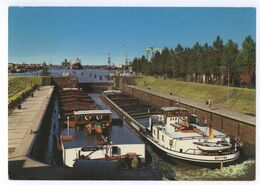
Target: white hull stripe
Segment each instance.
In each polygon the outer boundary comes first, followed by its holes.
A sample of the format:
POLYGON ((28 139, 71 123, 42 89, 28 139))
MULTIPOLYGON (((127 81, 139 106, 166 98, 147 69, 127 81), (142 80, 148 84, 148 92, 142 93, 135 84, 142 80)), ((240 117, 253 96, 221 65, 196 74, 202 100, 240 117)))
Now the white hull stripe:
POLYGON ((163 147, 159 145, 148 137, 144 135, 142 135, 157 147, 163 151, 167 153, 166 154, 172 157, 174 157, 180 159, 197 162, 206 163, 214 163, 227 162, 231 162, 237 160, 239 157, 239 151, 236 153, 228 155, 224 155, 208 156, 190 154, 180 153, 181 155, 177 155, 179 154, 179 152, 172 151, 163 147), (196 156, 203 157, 203 159, 196 158, 196 156), (212 157, 215 157, 220 159, 216 159, 212 160, 212 157), (206 159, 210 157, 211 157, 211 159, 206 159), (183 155, 185 156, 180 156, 183 155))

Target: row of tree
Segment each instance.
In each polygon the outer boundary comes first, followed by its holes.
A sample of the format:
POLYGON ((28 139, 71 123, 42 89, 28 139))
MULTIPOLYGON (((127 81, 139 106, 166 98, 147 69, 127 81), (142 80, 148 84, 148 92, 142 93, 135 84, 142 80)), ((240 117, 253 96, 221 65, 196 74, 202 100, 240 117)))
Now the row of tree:
POLYGON ((244 83, 251 87, 255 87, 255 74, 256 58, 255 49, 256 45, 251 36, 245 38, 240 49, 238 48, 238 44, 231 40, 224 44, 222 39, 218 36, 210 46, 207 42, 203 45, 197 42, 193 47, 184 47, 179 44, 174 49, 164 48, 161 53, 155 52, 149 61, 143 56, 140 58, 134 58, 133 63, 133 70, 138 73, 157 76, 158 75, 168 78, 181 79, 181 80, 199 82, 219 84, 228 84, 228 80, 232 86, 239 86, 244 83), (245 82, 242 78, 249 78, 245 82))

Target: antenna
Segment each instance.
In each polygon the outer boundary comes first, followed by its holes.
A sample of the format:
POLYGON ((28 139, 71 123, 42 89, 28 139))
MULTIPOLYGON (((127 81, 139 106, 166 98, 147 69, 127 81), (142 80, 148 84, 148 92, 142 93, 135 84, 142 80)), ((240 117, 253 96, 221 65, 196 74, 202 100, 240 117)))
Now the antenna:
POLYGON ((152 53, 152 57, 153 57, 155 53, 153 52, 157 51, 161 54, 162 53, 162 49, 160 48, 155 48, 152 46, 150 47, 149 47, 145 49, 146 53, 146 58, 149 62, 150 60, 151 62, 150 53, 152 53))

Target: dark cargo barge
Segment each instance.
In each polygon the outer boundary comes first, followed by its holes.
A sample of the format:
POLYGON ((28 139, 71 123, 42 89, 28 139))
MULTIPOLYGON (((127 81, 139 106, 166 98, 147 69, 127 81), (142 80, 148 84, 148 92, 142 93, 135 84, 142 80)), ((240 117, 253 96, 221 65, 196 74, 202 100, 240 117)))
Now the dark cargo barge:
POLYGON ((72 167, 76 164, 76 166, 82 166, 77 163, 90 160, 99 160, 110 161, 117 160, 122 163, 131 164, 125 166, 133 167, 134 161, 138 164, 136 167, 140 166, 140 164, 145 162, 145 144, 127 128, 119 125, 112 125, 112 112, 109 110, 100 110, 90 96, 87 96, 84 91, 76 89, 64 89, 58 93, 59 97, 59 110, 61 127, 61 131, 60 135, 57 139, 58 146, 62 152, 63 163, 65 166, 72 167))

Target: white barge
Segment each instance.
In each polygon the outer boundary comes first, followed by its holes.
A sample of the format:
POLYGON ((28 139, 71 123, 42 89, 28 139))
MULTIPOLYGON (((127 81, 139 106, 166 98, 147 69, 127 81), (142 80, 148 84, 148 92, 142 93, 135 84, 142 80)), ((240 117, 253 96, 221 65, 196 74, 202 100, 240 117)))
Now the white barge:
POLYGON ((194 115, 189 116, 188 112, 186 109, 178 107, 163 107, 160 114, 153 115, 149 117, 149 125, 146 130, 142 134, 144 137, 159 149, 166 153, 168 155, 174 158, 190 161, 202 163, 214 164, 227 163, 232 162, 238 159, 240 154, 237 143, 233 143, 231 138, 225 134, 214 129, 210 126, 206 125, 200 125, 196 119, 194 115))

